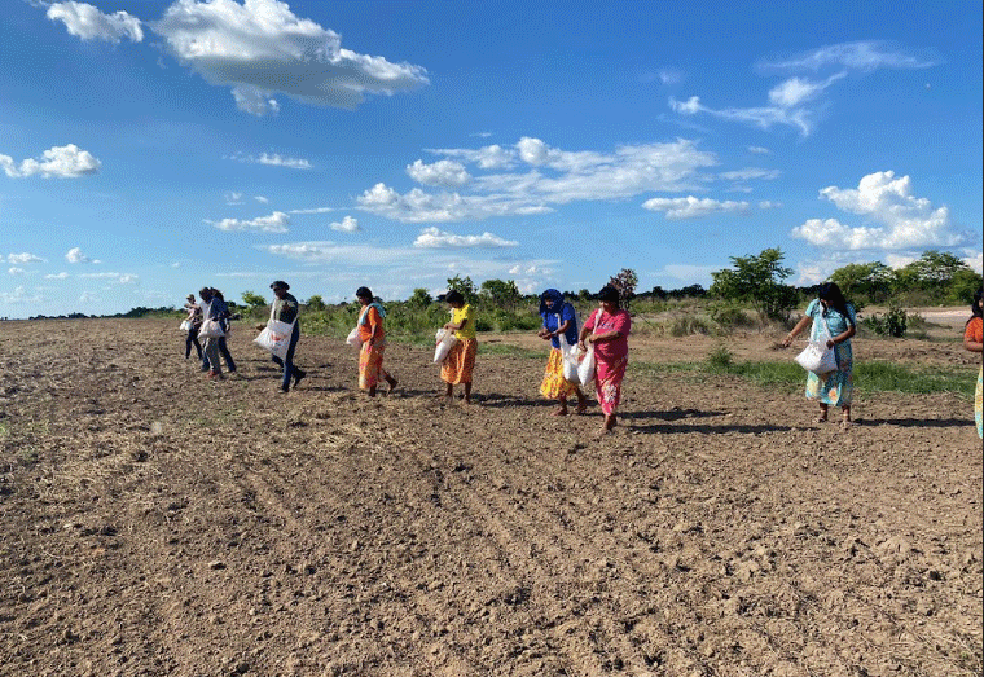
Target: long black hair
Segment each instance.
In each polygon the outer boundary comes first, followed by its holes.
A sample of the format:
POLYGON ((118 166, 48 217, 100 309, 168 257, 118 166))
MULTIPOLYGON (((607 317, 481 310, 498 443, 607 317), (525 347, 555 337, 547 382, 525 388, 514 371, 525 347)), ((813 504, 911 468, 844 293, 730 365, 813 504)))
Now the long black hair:
POLYGON ((848 303, 839 287, 835 282, 830 281, 822 284, 818 295, 821 300, 827 301, 829 305, 842 315, 853 327, 854 323, 847 309, 848 303))
POLYGON ((971 308, 972 312, 972 317, 968 320, 968 324, 974 317, 984 317, 984 311, 981 307, 981 301, 984 296, 984 284, 977 291, 974 296, 973 303, 971 308))

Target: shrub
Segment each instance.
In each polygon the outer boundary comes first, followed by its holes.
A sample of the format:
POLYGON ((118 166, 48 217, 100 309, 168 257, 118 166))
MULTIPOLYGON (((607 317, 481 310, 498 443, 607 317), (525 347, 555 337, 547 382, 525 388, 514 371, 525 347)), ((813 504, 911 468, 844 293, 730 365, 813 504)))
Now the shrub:
POLYGON ((884 315, 876 315, 863 319, 860 324, 864 328, 879 336, 897 338, 901 338, 905 335, 907 328, 907 316, 904 310, 900 306, 890 303, 888 312, 884 315))
POLYGON ((674 319, 670 325, 669 330, 671 336, 678 337, 688 336, 694 334, 709 334, 710 330, 706 323, 699 318, 691 316, 682 316, 674 319))
POLYGON ((708 353, 707 360, 708 364, 712 371, 726 370, 733 365, 733 354, 722 344, 717 347, 708 353))

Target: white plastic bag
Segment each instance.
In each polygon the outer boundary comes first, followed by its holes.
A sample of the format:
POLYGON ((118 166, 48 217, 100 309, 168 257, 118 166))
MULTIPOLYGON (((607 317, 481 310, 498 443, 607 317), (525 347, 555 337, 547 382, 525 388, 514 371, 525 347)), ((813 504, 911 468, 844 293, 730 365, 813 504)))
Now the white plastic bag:
POLYGON ((182 321, 179 328, 182 331, 186 331, 190 330, 192 325, 191 325, 190 321, 186 319, 186 320, 182 321))
POLYGON ((596 363, 593 344, 588 347, 587 351, 580 360, 577 370, 578 378, 582 386, 587 386, 595 379, 596 363))
POLYGON ((359 327, 357 326, 351 330, 346 339, 346 344, 360 348, 362 344, 359 333, 359 327))
POLYGON ((276 320, 268 320, 267 325, 254 340, 260 347, 283 359, 286 357, 289 348, 294 326, 293 323, 286 323, 276 320))
POLYGON ((833 348, 827 347, 827 342, 831 337, 825 320, 821 326, 822 331, 815 341, 810 341, 804 350, 796 356, 796 361, 806 370, 814 373, 819 376, 823 376, 837 370, 836 354, 833 348))
POLYGON ((563 362, 562 373, 564 379, 570 382, 575 383, 579 383, 578 370, 580 351, 577 344, 571 345, 567 344, 563 339, 560 343, 560 349, 562 353, 563 362))
POLYGON ((225 336, 225 334, 219 321, 214 319, 209 319, 204 322, 199 330, 198 334, 199 338, 217 338, 225 336))
POLYGON ((457 341, 453 330, 443 328, 437 331, 435 338, 437 342, 435 347, 434 362, 439 363, 444 361, 452 348, 457 341))

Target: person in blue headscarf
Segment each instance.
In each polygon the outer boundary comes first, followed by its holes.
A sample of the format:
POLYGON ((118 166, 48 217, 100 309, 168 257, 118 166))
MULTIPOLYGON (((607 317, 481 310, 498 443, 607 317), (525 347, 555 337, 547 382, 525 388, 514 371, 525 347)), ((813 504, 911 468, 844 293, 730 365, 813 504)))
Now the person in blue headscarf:
POLYGON ((541 326, 537 335, 544 340, 550 340, 552 346, 540 388, 541 396, 559 401, 559 409, 553 412, 551 416, 564 416, 568 414, 567 401, 570 395, 575 394, 579 403, 574 411, 577 416, 583 414, 587 405, 585 398, 578 385, 565 379, 563 374, 564 356, 578 341, 578 332, 576 312, 572 305, 565 302, 563 294, 555 289, 548 289, 540 295, 540 306, 541 326))

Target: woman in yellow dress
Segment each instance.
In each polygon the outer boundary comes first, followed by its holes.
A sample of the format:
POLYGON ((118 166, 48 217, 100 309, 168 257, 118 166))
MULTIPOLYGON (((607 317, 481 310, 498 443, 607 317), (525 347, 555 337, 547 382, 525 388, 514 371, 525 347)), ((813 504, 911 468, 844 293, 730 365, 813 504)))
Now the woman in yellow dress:
POLYGON ((446 397, 451 398, 453 394, 453 385, 464 384, 464 404, 471 404, 472 379, 477 349, 477 342, 473 307, 465 303, 465 298, 460 292, 453 290, 446 295, 445 299, 452 311, 452 320, 444 325, 445 329, 453 330, 457 340, 442 363, 441 378, 446 384, 446 397))

